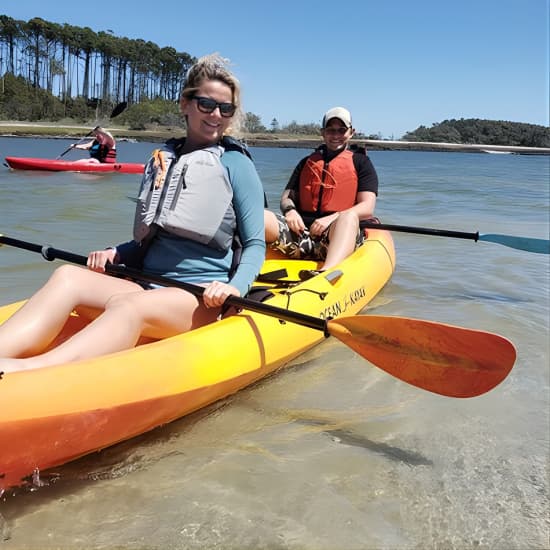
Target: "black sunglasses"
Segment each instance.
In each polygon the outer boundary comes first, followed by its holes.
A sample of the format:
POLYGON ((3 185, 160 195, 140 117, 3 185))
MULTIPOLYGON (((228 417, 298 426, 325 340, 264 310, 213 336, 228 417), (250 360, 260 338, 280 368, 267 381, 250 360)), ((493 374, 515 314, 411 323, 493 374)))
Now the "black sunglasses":
POLYGON ((236 106, 231 103, 217 103, 214 99, 206 97, 198 96, 194 96, 191 98, 197 101, 198 108, 200 112, 207 113, 211 113, 217 108, 219 108, 221 116, 227 118, 232 117, 236 110, 236 106))

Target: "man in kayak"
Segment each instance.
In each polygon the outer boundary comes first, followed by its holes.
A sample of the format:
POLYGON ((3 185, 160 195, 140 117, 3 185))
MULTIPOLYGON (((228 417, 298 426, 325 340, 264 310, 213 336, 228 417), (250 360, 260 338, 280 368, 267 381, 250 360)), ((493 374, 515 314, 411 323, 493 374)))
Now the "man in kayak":
POLYGON ((185 138, 171 140, 155 151, 146 165, 138 195, 134 225, 134 239, 124 244, 90 253, 87 261, 88 269, 67 264, 57 268, 48 281, 28 301, 0 326, 0 371, 8 375, 13 372, 74 362, 132 348, 141 339, 164 339, 215 322, 221 313, 224 302, 230 295, 245 296, 259 272, 265 258, 265 247, 263 217, 264 197, 261 181, 245 148, 227 134, 238 131, 243 114, 239 81, 226 67, 228 61, 213 53, 200 59, 188 70, 180 101, 180 109, 186 121, 187 133, 185 138), (180 281, 203 285, 205 294, 200 298, 177 287, 155 287, 139 282, 104 275, 107 262, 125 264, 180 281), (50 349, 73 311, 89 322, 79 332, 50 349), (238 234, 240 242, 240 259, 235 262, 233 246, 238 234))
POLYGON ((92 132, 94 138, 86 143, 73 144, 72 148, 90 151, 89 152, 91 162, 109 163, 112 164, 116 163, 116 143, 112 134, 98 125, 92 132))
MULTIPOLYGON (((349 255, 363 241, 363 234, 360 228, 360 221, 373 217, 378 191, 378 178, 374 167, 365 152, 353 152, 347 147, 355 132, 349 111, 342 107, 335 107, 326 112, 323 118, 321 133, 324 143, 311 154, 300 161, 294 170, 280 200, 281 214, 265 211, 265 241, 272 247, 291 257, 314 259, 323 262, 320 272, 333 267, 349 255)), ((302 281, 314 276, 320 271, 304 270, 299 273, 302 281)))

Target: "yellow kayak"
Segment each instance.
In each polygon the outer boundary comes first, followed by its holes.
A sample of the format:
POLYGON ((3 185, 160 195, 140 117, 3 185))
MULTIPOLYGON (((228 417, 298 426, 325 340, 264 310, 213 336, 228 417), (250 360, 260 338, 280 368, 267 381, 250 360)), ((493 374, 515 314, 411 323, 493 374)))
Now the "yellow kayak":
MULTIPOLYGON (((244 309, 211 325, 164 340, 141 344, 132 349, 88 360, 5 375, 0 382, 0 490, 23 483, 28 476, 122 441, 174 420, 225 397, 279 369, 325 338, 324 332, 267 315, 244 309)), ((380 292, 394 271, 395 253, 391 235, 386 231, 371 229, 363 245, 337 267, 305 282, 298 281, 298 271, 317 267, 315 262, 289 259, 269 253, 262 270, 259 286, 267 287, 272 295, 264 303, 322 319, 357 314, 380 292), (273 273, 283 277, 272 281, 273 273)), ((57 342, 81 328, 85 321, 73 314, 57 342)), ((0 324, 12 314, 23 302, 0 307, 0 324)))

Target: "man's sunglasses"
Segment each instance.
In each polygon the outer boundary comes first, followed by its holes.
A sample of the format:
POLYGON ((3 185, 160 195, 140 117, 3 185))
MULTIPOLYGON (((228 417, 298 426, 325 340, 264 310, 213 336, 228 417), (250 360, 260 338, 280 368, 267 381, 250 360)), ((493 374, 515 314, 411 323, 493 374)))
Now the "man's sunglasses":
POLYGON ((338 134, 343 136, 350 129, 347 127, 343 126, 341 127, 327 127, 323 129, 325 133, 330 134, 338 134))
POLYGON ((197 101, 198 108, 200 112, 207 113, 211 113, 217 108, 219 108, 221 116, 227 118, 232 117, 236 110, 236 106, 231 103, 217 103, 214 99, 206 97, 198 96, 193 96, 192 100, 193 99, 197 101))

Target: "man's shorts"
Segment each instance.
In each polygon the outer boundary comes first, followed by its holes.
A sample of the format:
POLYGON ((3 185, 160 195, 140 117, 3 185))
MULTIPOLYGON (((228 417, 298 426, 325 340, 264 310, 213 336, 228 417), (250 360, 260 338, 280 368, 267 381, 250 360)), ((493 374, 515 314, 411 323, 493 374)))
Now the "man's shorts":
MULTIPOLYGON (((276 213, 279 229, 279 234, 278 239, 269 245, 272 249, 277 250, 294 259, 311 259, 325 261, 329 244, 329 233, 330 225, 319 237, 312 237, 307 229, 300 235, 291 231, 283 215, 276 213)), ((356 240, 356 247, 361 245, 364 240, 364 232, 359 229, 356 240)))

